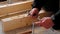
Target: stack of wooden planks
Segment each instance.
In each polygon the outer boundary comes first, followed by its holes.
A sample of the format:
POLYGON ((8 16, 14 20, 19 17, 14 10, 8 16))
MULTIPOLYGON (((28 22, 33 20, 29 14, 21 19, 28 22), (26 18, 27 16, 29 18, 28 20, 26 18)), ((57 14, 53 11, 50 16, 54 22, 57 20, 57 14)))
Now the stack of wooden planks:
POLYGON ((2 21, 3 29, 4 32, 9 31, 14 29, 19 28, 23 26, 23 27, 29 25, 27 21, 27 23, 22 23, 25 22, 26 17, 29 21, 30 18, 27 18, 27 14, 24 12, 28 12, 26 11, 29 10, 33 7, 31 7, 32 1, 25 1, 23 2, 19 2, 11 4, 4 5, 0 6, 0 20, 2 21), (27 7, 28 6, 30 7, 27 7), (24 13, 26 14, 23 14, 24 13), (11 21, 11 19, 12 19, 12 20, 11 21), (16 22, 16 20, 17 20, 17 21, 16 22), (9 24, 9 22, 10 22, 10 23, 9 24), (20 24, 21 24, 21 25, 20 26, 20 24))

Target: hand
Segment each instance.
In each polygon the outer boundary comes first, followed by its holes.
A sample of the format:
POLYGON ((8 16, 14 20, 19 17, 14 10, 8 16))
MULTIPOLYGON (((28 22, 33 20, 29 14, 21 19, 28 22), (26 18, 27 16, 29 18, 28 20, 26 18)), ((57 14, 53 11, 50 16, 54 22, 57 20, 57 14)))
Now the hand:
POLYGON ((29 13, 29 15, 33 17, 37 17, 38 15, 38 9, 37 8, 33 8, 29 13))
POLYGON ((41 21, 35 22, 35 24, 45 28, 48 29, 54 26, 54 24, 51 18, 49 17, 45 17, 40 20, 41 21))

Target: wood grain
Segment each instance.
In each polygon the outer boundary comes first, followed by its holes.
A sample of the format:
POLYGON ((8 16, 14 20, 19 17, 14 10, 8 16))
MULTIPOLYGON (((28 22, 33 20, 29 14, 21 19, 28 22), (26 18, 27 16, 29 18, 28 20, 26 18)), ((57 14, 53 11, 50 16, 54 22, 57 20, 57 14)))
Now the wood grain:
POLYGON ((31 7, 32 1, 25 1, 23 2, 16 3, 5 5, 7 6, 3 6, 1 7, 0 5, 0 17, 4 16, 10 13, 20 12, 20 11, 28 9, 29 9, 33 8, 31 7))
POLYGON ((13 17, 15 16, 7 18, 3 19, 2 19, 4 30, 4 31, 8 31, 13 29, 20 28, 22 27, 31 25, 33 21, 34 22, 38 20, 36 18, 28 17, 30 16, 18 15, 20 16, 17 16, 13 17))

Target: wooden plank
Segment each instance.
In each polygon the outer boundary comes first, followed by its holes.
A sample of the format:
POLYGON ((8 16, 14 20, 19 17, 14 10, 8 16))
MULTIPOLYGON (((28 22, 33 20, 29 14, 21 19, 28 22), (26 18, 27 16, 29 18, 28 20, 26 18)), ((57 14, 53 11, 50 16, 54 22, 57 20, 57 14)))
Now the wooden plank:
MULTIPOLYGON (((4 34, 31 34, 32 32, 32 27, 30 26, 26 27, 25 27, 17 29, 10 31, 9 31, 4 34)), ((42 27, 35 26, 34 33, 35 34, 43 34, 44 32, 44 31, 48 30, 42 27)))
POLYGON ((19 28, 9 31, 5 32, 5 34, 20 34, 25 33, 30 31, 31 33, 31 28, 30 27, 32 26, 26 26, 28 27, 19 28))
POLYGON ((7 14, 16 12, 19 11, 17 12, 24 10, 33 8, 31 7, 32 1, 23 1, 25 2, 21 2, 10 4, 2 6, 0 6, 0 17, 4 16, 2 15, 7 15, 7 14))
POLYGON ((3 19, 2 19, 4 31, 7 31, 12 30, 17 28, 21 28, 22 27, 31 25, 33 21, 34 22, 38 20, 36 18, 32 18, 32 17, 25 15, 27 14, 22 14, 24 15, 15 16, 3 19))
POLYGON ((21 10, 23 11, 19 11, 12 13, 10 13, 6 15, 3 15, 3 17, 0 17, 0 19, 2 19, 10 17, 19 15, 24 14, 29 12, 31 10, 21 10))

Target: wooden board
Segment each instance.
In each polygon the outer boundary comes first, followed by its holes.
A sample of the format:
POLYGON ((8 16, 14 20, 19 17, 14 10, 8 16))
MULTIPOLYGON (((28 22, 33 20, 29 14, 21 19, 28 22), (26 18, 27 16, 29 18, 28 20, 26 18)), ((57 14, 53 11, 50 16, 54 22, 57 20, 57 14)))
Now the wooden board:
MULTIPOLYGON (((6 34, 31 34, 32 32, 32 27, 30 26, 26 27, 20 28, 10 31, 4 33, 6 34)), ((45 28, 36 26, 34 30, 34 34, 43 34, 45 30, 46 32, 46 29, 45 28)))
POLYGON ((0 6, 0 17, 7 15, 10 13, 21 12, 19 11, 25 10, 33 8, 31 7, 32 1, 23 1, 25 2, 20 2, 11 4, 7 4, 7 5, 0 6))
POLYGON ((22 34, 27 32, 31 32, 31 26, 27 26, 29 27, 18 28, 10 31, 5 32, 5 34, 22 34))
POLYGON ((34 22, 38 20, 35 18, 31 18, 33 17, 26 16, 26 14, 22 14, 24 15, 20 15, 7 18, 3 19, 2 19, 4 31, 8 31, 13 29, 20 28, 26 26, 31 25, 33 21, 34 22))

